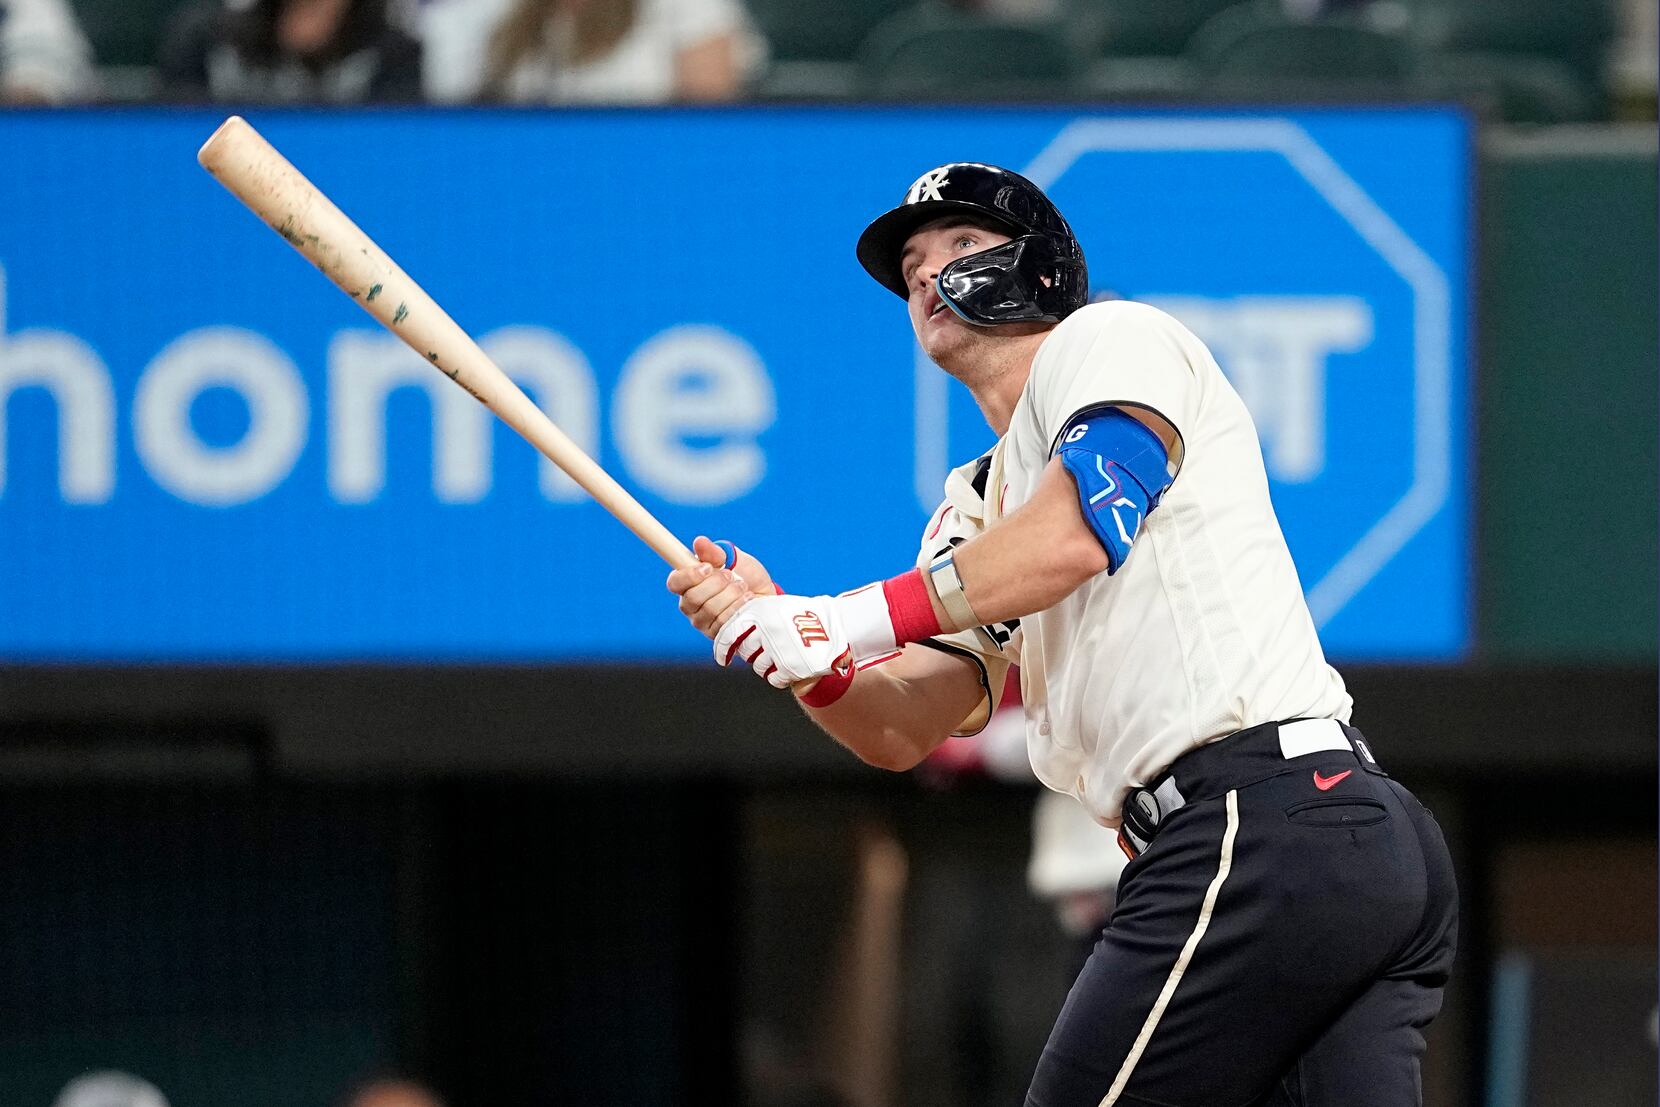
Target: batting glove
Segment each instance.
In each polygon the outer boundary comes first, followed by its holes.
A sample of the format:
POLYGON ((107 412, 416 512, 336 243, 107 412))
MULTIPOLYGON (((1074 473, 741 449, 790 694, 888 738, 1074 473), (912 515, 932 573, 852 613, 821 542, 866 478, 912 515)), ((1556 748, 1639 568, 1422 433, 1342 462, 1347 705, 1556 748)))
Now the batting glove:
POLYGON ((740 658, 771 684, 779 689, 818 682, 800 696, 807 706, 826 707, 847 691, 858 663, 889 654, 907 643, 923 640, 943 632, 920 568, 837 596, 804 597, 783 595, 750 599, 731 616, 715 639, 715 661, 724 666, 740 658))
POLYGON ((838 596, 803 597, 790 595, 754 598, 745 603, 722 628, 714 643, 715 661, 725 666, 741 659, 775 687, 783 688, 839 673, 850 673, 855 662, 895 650, 896 642, 881 586, 877 584, 838 596))

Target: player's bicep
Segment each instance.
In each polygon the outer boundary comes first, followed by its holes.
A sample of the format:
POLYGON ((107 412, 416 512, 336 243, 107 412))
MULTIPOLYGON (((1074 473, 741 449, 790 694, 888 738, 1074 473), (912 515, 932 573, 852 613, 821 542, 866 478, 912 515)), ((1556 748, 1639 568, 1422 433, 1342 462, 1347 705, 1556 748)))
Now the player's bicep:
POLYGON ((1082 518, 1107 555, 1109 575, 1123 566, 1147 516, 1156 508, 1175 477, 1167 437, 1156 429, 1160 423, 1134 414, 1117 405, 1101 405, 1079 411, 1066 421, 1052 452, 1073 479, 1082 518))
POLYGON ((1172 471, 1178 471, 1184 452, 1180 433, 1173 423, 1160 412, 1152 408, 1132 403, 1119 403, 1111 406, 1135 419, 1156 435, 1164 449, 1172 471))
POLYGON ((1116 405, 1159 431, 1169 456, 1179 464, 1183 450, 1181 437, 1190 431, 1198 411, 1198 365, 1209 358, 1202 345, 1173 318, 1144 304, 1121 303, 1097 305, 1079 312, 1045 342, 1032 369, 1033 407, 1040 429, 1053 441, 1077 412, 1091 407, 1116 405))

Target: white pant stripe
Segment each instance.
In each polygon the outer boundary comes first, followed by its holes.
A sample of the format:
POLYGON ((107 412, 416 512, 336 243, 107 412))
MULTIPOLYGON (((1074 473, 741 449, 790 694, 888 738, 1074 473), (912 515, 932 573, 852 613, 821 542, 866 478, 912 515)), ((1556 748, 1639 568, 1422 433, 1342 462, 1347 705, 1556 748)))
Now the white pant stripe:
POLYGON ((1115 1079, 1099 1107, 1113 1107, 1122 1093, 1139 1059, 1142 1055, 1210 922, 1220 890, 1231 869, 1233 848, 1238 825, 1237 790, 1230 790, 1226 796, 1227 823, 1221 847, 1218 871, 1207 890, 1195 928, 1186 943, 1115 1079))

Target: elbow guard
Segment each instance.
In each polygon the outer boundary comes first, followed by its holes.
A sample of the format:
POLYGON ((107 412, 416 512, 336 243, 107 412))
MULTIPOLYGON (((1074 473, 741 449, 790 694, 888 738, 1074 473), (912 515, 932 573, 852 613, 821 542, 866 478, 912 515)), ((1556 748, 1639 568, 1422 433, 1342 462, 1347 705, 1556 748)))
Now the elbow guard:
POLYGON ((1074 478, 1083 518, 1107 554, 1109 576, 1122 566, 1145 518, 1157 505, 1173 479, 1169 472, 1167 452, 1158 435, 1138 420, 1116 407, 1104 407, 1075 414, 1061 435, 1054 451, 1074 478))

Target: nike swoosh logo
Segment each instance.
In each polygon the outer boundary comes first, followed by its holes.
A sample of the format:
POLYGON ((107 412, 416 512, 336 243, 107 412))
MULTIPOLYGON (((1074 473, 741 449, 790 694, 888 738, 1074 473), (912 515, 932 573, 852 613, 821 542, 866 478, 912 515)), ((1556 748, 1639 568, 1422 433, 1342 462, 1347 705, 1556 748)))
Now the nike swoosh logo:
POLYGON ((1323 777, 1317 769, 1313 773, 1313 782, 1320 791, 1327 791, 1352 774, 1352 770, 1346 770, 1331 777, 1323 777))

